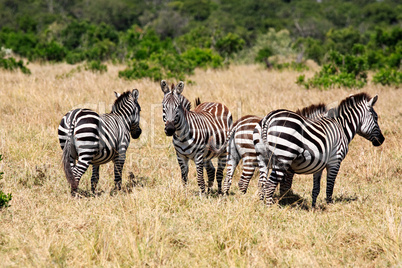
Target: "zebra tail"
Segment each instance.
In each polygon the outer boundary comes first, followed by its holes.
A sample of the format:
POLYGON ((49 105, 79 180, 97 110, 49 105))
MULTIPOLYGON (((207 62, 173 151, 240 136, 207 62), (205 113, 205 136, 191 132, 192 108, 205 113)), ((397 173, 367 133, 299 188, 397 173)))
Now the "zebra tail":
POLYGON ((208 142, 207 146, 208 147, 206 148, 215 154, 223 154, 225 151, 228 143, 233 137, 236 129, 234 128, 232 128, 229 132, 228 136, 223 145, 219 148, 216 147, 216 142, 214 138, 215 137, 211 137, 208 142))
POLYGON ((72 144, 71 143, 71 135, 68 135, 65 145, 63 149, 62 159, 63 167, 67 180, 70 184, 71 185, 73 185, 74 179, 74 177, 70 163, 71 149, 72 144))
POLYGON ((272 153, 268 150, 269 147, 267 139, 267 134, 269 125, 269 117, 271 113, 269 115, 262 119, 258 125, 259 129, 256 128, 254 131, 253 138, 257 135, 261 138, 259 144, 254 144, 255 147, 257 152, 262 155, 263 158, 268 162, 270 162, 272 157, 272 153))

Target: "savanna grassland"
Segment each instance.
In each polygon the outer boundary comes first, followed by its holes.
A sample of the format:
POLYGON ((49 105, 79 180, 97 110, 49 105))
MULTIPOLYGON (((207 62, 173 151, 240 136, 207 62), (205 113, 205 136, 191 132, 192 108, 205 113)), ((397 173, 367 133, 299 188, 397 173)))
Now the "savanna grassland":
MULTIPOLYGON (((230 196, 199 195, 194 164, 190 163, 189 184, 187 188, 182 187, 179 168, 171 141, 163 132, 161 101, 163 96, 159 83, 148 80, 128 81, 117 78, 117 72, 124 67, 109 65, 107 74, 95 74, 87 71, 70 72, 75 67, 67 64, 47 65, 29 64, 32 74, 28 76, 18 72, 0 71, 0 153, 4 158, 0 165, 5 177, 0 182, 0 189, 6 193, 12 193, 11 207, 0 210, 0 266, 7 267, 46 266, 112 266, 237 267, 252 266, 311 267, 348 266, 367 267, 402 266, 402 128, 401 89, 369 84, 360 90, 336 89, 325 91, 304 89, 295 84, 298 73, 291 71, 267 71, 256 65, 231 67, 225 70, 211 71, 197 70, 185 87, 183 94, 192 102, 198 96, 203 101, 216 101, 224 103, 229 107, 235 120, 246 114, 264 115, 276 108, 296 109, 318 102, 333 103, 359 91, 380 95, 376 107, 380 126, 386 139, 383 145, 377 148, 358 135, 350 145, 349 154, 343 162, 334 189, 334 204, 325 204, 325 179, 323 179, 317 209, 311 209, 312 176, 294 176, 293 191, 302 199, 294 204, 281 200, 271 208, 265 207, 257 196, 257 176, 252 179, 247 195, 240 194, 236 185, 239 177, 239 167, 235 174, 230 196), (137 87, 140 93, 142 137, 131 141, 123 174, 123 190, 113 195, 113 167, 111 163, 100 167, 99 195, 95 197, 72 198, 61 164, 61 151, 57 137, 57 127, 63 115, 72 108, 85 106, 100 112, 108 112, 115 98, 113 91, 121 92, 137 87), (135 179, 129 179, 130 171, 136 175, 135 179)), ((90 170, 80 182, 80 189, 90 190, 90 170)))

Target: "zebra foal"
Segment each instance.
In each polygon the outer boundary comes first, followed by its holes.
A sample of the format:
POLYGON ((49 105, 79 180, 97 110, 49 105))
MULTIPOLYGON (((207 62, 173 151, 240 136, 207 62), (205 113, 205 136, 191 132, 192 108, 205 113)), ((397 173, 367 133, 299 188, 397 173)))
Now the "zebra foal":
POLYGON ((58 128, 58 136, 63 155, 62 159, 65 175, 71 187, 71 193, 74 197, 77 193, 79 181, 90 165, 94 166, 91 180, 91 189, 94 193, 99 179, 99 165, 104 164, 110 161, 114 161, 115 188, 121 190, 121 174, 125 160, 126 152, 130 142, 130 133, 133 139, 138 139, 141 133, 140 122, 140 113, 141 109, 138 101, 139 91, 135 89, 121 94, 115 93, 117 98, 113 105, 110 113, 100 115, 93 111, 88 109, 75 109, 68 112, 62 119, 58 128))
POLYGON ((207 149, 207 143, 212 136, 219 146, 224 143, 227 138, 227 133, 232 124, 232 117, 228 108, 222 104, 218 103, 207 102, 200 104, 191 112, 189 102, 182 94, 184 88, 184 84, 181 80, 175 88, 174 84, 170 89, 165 80, 161 80, 161 87, 164 97, 162 102, 163 110, 163 120, 165 124, 164 132, 168 136, 173 136, 173 143, 176 153, 178 162, 181 169, 182 184, 186 185, 188 180, 188 162, 191 158, 195 163, 197 172, 197 182, 202 194, 205 192, 205 184, 203 176, 203 170, 205 166, 208 177, 208 192, 212 188, 215 177, 215 169, 211 161, 213 157, 218 157, 218 165, 216 173, 216 178, 218 186, 218 193, 222 192, 221 187, 223 175, 223 170, 226 164, 226 151, 216 154, 207 149))
POLYGON ((323 169, 327 169, 327 187, 326 194, 328 203, 332 202, 332 197, 335 180, 339 170, 341 162, 345 158, 348 151, 348 145, 356 134, 361 136, 372 142, 373 146, 379 146, 385 141, 378 124, 378 117, 373 108, 378 98, 377 94, 373 99, 367 93, 360 93, 346 98, 336 107, 329 110, 325 114, 314 119, 310 119, 300 114, 285 110, 279 110, 273 111, 263 118, 254 130, 253 138, 260 170, 260 182, 267 205, 271 205, 273 201, 273 194, 279 181, 291 181, 295 173, 300 174, 313 174, 312 206, 316 206, 316 200, 320 190, 320 182, 323 169), (272 168, 271 174, 267 180, 268 168, 272 168))

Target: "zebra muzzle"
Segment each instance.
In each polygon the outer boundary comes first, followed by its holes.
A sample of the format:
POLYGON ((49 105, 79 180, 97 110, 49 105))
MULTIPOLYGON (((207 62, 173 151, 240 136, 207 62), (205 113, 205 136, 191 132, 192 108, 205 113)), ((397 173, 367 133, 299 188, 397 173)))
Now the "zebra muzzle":
POLYGON ((133 139, 138 139, 140 136, 142 132, 141 128, 138 127, 138 128, 132 131, 131 130, 131 135, 133 139))
POLYGON ((164 128, 165 133, 167 136, 171 136, 175 133, 176 129, 174 123, 170 121, 167 121, 165 125, 165 130, 164 128))
POLYGON ((375 137, 375 138, 372 143, 374 147, 375 145, 376 147, 382 145, 383 141, 384 143, 385 138, 382 134, 378 137, 375 137))

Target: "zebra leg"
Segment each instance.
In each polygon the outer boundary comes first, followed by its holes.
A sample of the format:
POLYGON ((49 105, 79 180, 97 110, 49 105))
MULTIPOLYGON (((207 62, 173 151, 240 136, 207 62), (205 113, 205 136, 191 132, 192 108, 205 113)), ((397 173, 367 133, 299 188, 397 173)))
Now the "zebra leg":
POLYGON ((313 183, 312 200, 312 207, 315 207, 316 205, 316 201, 320 191, 320 183, 323 170, 321 170, 313 175, 313 183))
POLYGON ((334 166, 327 167, 327 182, 326 197, 326 201, 327 203, 331 203, 333 202, 332 198, 335 181, 337 175, 340 167, 340 164, 338 164, 334 166))
POLYGON ((181 175, 183 186, 186 186, 188 181, 188 174, 189 170, 188 163, 189 159, 181 156, 177 154, 177 158, 181 171, 181 175))
POLYGON ((247 191, 248 187, 250 181, 253 176, 255 169, 255 157, 245 156, 243 159, 243 168, 241 176, 238 185, 240 190, 244 195, 247 191))
POLYGON ((282 172, 278 172, 274 170, 273 169, 268 180, 263 186, 264 195, 267 207, 273 205, 273 195, 277 186, 279 182, 283 180, 284 175, 282 172))
POLYGON ((204 163, 203 158, 203 154, 200 154, 196 156, 194 160, 195 162, 197 174, 197 181, 200 188, 201 193, 205 193, 205 182, 203 176, 204 163))
POLYGON ((229 153, 227 157, 227 171, 226 176, 224 182, 223 189, 223 193, 227 195, 229 194, 229 191, 231 186, 233 174, 239 162, 239 158, 237 154, 237 152, 235 156, 232 152, 233 152, 235 151, 231 151, 231 153, 229 153))
POLYGON ((125 161, 126 156, 125 151, 121 151, 121 149, 118 154, 113 161, 114 163, 114 172, 115 180, 114 178, 115 185, 114 190, 121 190, 122 180, 122 172, 125 161))
POLYGON ((287 194, 291 194, 291 188, 293 180, 294 174, 293 172, 287 172, 285 175, 284 179, 280 183, 280 196, 283 196, 287 194))
POLYGON ((92 165, 93 169, 92 175, 91 178, 91 189, 92 193, 96 194, 95 193, 95 190, 97 186, 99 179, 99 165, 92 165))
POLYGON ((260 174, 259 178, 258 185, 260 200, 264 200, 264 189, 266 184, 267 184, 268 164, 268 160, 269 160, 265 155, 264 153, 260 153, 258 150, 257 144, 256 146, 257 156, 257 160, 259 168, 260 174))
POLYGON ((79 158, 76 165, 72 168, 72 170, 74 177, 74 179, 71 183, 70 181, 71 187, 71 194, 72 196, 76 196, 78 192, 78 186, 81 178, 84 173, 85 173, 89 166, 89 161, 85 159, 79 158))
POLYGON ((218 165, 216 174, 216 178, 218 186, 218 194, 222 194, 222 185, 223 175, 223 171, 226 165, 227 158, 226 155, 220 155, 218 159, 218 165))
POLYGON ((215 178, 215 169, 213 165, 211 160, 207 160, 209 161, 204 162, 204 166, 206 170, 208 178, 208 193, 210 193, 212 189, 214 180, 215 178))

